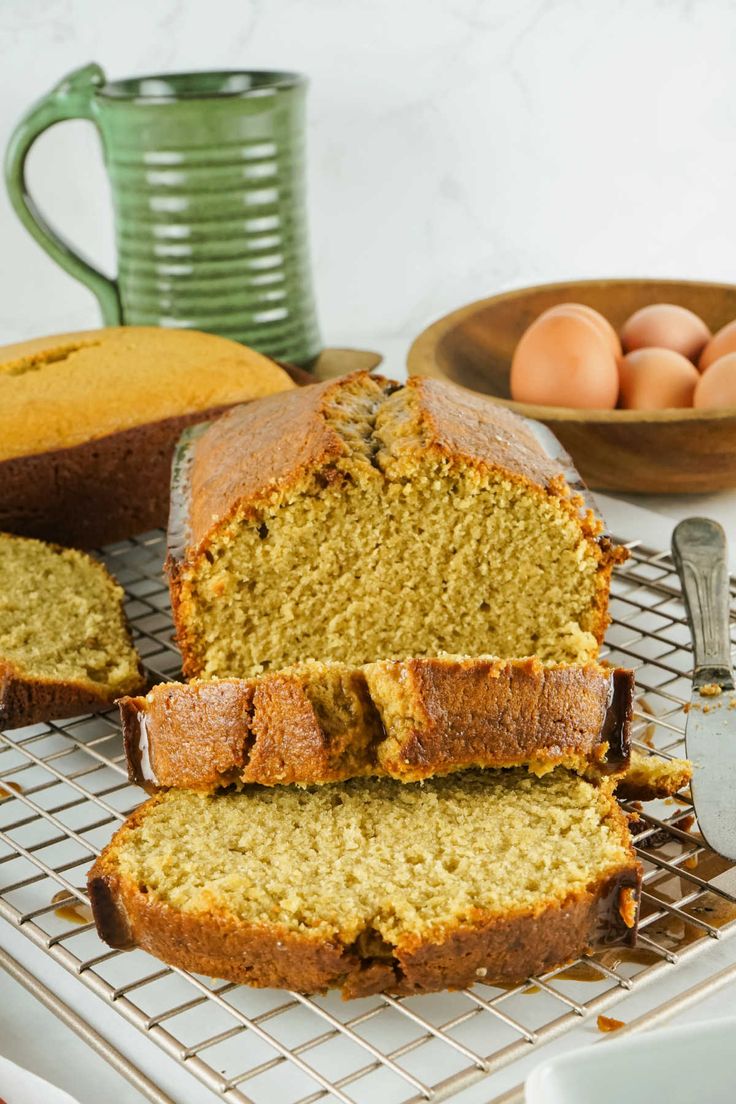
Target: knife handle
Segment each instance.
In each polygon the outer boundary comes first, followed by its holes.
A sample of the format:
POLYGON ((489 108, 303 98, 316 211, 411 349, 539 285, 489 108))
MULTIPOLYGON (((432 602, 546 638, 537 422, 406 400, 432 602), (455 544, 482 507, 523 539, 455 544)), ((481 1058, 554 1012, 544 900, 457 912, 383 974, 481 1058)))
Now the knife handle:
POLYGON ((732 690, 734 686, 731 662, 729 585, 726 538, 723 528, 715 521, 704 518, 693 517, 684 520, 677 525, 672 535, 672 555, 680 580, 691 629, 694 655, 693 686, 697 688, 708 683, 717 683, 724 689, 732 690))

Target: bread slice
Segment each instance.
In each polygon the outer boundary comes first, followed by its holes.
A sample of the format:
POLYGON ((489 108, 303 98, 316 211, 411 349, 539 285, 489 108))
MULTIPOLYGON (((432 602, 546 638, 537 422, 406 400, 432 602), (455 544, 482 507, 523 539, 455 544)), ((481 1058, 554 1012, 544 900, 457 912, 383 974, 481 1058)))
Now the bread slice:
POLYGON ((232 340, 195 331, 144 327, 116 327, 44 337, 0 348, 0 528, 16 533, 91 548, 167 524, 170 471, 175 443, 185 427, 211 418, 236 404, 293 387, 288 375, 270 359, 232 340))
POLYGON ((647 755, 635 749, 631 749, 629 766, 618 780, 616 792, 618 797, 624 800, 635 800, 644 801, 667 798, 675 795, 691 782, 693 768, 690 760, 679 758, 665 759, 655 754, 647 755))
POLYGON ((609 580, 614 561, 625 556, 602 533, 602 524, 575 493, 576 475, 567 462, 548 453, 532 425, 484 397, 444 382, 414 377, 403 386, 362 372, 266 399, 232 411, 183 443, 175 465, 168 561, 174 615, 186 678, 249 677, 313 658, 353 664, 442 654, 521 656, 534 654, 545 660, 582 662, 595 657, 606 627, 609 580))
POLYGON ((477 982, 512 984, 574 958, 596 945, 634 936, 640 874, 626 820, 607 786, 598 787, 560 768, 537 780, 525 771, 467 772, 407 786, 390 779, 363 779, 314 789, 253 787, 216 796, 173 790, 151 798, 132 815, 94 864, 89 876, 90 896, 99 935, 113 947, 140 947, 175 966, 235 982, 316 992, 337 986, 347 998, 383 991, 404 994, 464 987, 477 982))
POLYGON ((157 685, 144 697, 123 697, 120 706, 130 779, 152 792, 159 787, 190 788, 206 792, 238 782, 270 785, 327 783, 364 775, 387 775, 407 782, 470 767, 504 767, 526 765, 540 775, 560 764, 582 771, 619 772, 627 766, 634 685, 632 671, 612 671, 597 664, 544 666, 537 658, 507 661, 489 657, 437 657, 379 662, 362 667, 316 661, 251 679, 231 679, 157 685))
POLYGON ((123 610, 124 592, 101 564, 82 552, 0 533, 0 726, 8 728, 108 708, 119 695, 137 691, 146 686, 141 664, 133 645, 123 610))

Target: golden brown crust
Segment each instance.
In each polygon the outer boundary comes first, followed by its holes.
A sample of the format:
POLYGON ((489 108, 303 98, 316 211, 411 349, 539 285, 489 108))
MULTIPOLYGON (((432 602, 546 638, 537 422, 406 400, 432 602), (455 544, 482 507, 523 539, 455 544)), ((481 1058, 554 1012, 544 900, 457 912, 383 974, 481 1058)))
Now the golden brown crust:
POLYGON ((249 680, 233 679, 156 686, 145 698, 123 698, 120 704, 130 780, 152 791, 159 787, 189 788, 207 791, 239 781, 269 785, 325 783, 362 775, 386 775, 408 782, 473 766, 500 767, 528 764, 541 772, 561 763, 600 772, 622 770, 627 763, 634 684, 630 670, 609 671, 595 664, 547 667, 535 659, 516 660, 431 658, 381 662, 358 669, 336 664, 326 671, 339 669, 351 704, 345 719, 336 718, 329 728, 317 705, 320 675, 313 669, 287 671, 249 680))
POLYGON ((594 664, 547 667, 533 658, 516 661, 473 659, 457 661, 439 658, 370 665, 367 669, 368 682, 381 712, 380 696, 375 693, 375 672, 389 677, 400 690, 406 705, 413 704, 413 724, 400 743, 379 748, 378 761, 387 774, 420 778, 439 771, 462 769, 474 765, 496 767, 528 762, 538 766, 576 760, 581 763, 591 760, 600 769, 620 770, 627 760, 634 687, 633 672, 623 669, 610 672, 594 664))
POLYGON ((419 436, 408 444, 412 450, 436 450, 453 460, 460 460, 476 468, 501 472, 537 487, 555 491, 564 489, 558 485, 564 481, 564 472, 559 462, 546 453, 524 420, 506 408, 494 403, 488 397, 433 379, 413 375, 406 383, 412 409, 417 419, 419 436))
MULTIPOLYGON (((236 408, 217 420, 196 443, 191 475, 188 509, 188 553, 198 549, 213 530, 238 508, 254 511, 274 494, 284 494, 310 476, 350 453, 344 439, 328 421, 327 410, 333 396, 357 381, 374 393, 376 407, 400 386, 381 377, 359 371, 351 376, 261 399, 256 403, 236 408)), ((520 417, 489 400, 440 381, 411 376, 405 385, 418 433, 407 438, 406 447, 415 452, 435 450, 484 470, 501 471, 530 485, 564 497, 566 492, 565 470, 558 461, 548 456, 520 417)), ((601 525, 590 520, 587 527, 598 533, 601 525)))
POLYGON ((384 734, 380 718, 369 692, 364 673, 360 668, 344 670, 341 692, 350 699, 349 717, 325 715, 301 675, 275 672, 267 677, 253 680, 251 727, 251 742, 239 776, 241 781, 272 785, 290 783, 309 783, 313 778, 327 782, 373 773, 374 749, 384 734))
MULTIPOLYGON (((196 442, 190 475, 189 500, 187 510, 188 553, 196 550, 209 535, 214 525, 218 526, 239 507, 252 514, 273 495, 284 495, 311 474, 326 468, 351 452, 344 440, 327 420, 326 409, 331 397, 345 386, 345 379, 338 379, 261 399, 256 403, 234 408, 211 425, 196 442)), ((367 389, 375 393, 376 404, 391 386, 382 378, 359 372, 354 378, 365 378, 367 389)))
POLYGON ((212 418, 234 404, 293 386, 277 363, 237 343, 212 334, 147 327, 112 327, 95 330, 47 336, 0 348, 0 529, 80 547, 95 547, 167 524, 171 456, 177 439, 186 426, 212 418))
MULTIPOLYGON (((585 890, 539 909, 501 916, 479 915, 475 920, 407 938, 392 947, 369 929, 347 945, 336 935, 328 939, 307 930, 296 932, 277 925, 255 927, 226 912, 186 912, 157 899, 155 893, 121 876, 116 866, 116 842, 114 838, 92 867, 88 880, 91 904, 100 937, 113 947, 140 947, 178 968, 253 986, 285 988, 311 993, 339 987, 346 999, 384 992, 400 995, 463 988, 482 980, 488 984, 516 984, 611 942, 634 940, 631 907, 638 897, 642 871, 632 852, 628 863, 608 873, 585 890), (620 910, 621 893, 628 891, 626 916, 620 910)), ((135 812, 120 832, 124 833, 142 823, 149 801, 135 812)), ((619 826, 626 833, 623 817, 619 826)))
POLYGON ((245 681, 221 680, 199 686, 166 685, 156 688, 152 703, 144 697, 123 697, 118 701, 130 779, 149 789, 153 788, 146 756, 154 763, 157 777, 175 779, 181 788, 202 788, 205 780, 220 780, 220 785, 227 785, 237 777, 235 766, 247 757, 247 745, 250 739, 249 722, 253 692, 245 681), (159 732, 166 734, 159 740, 159 732))
POLYGON ((291 387, 286 374, 274 361, 240 343, 200 330, 138 326, 120 326, 81 332, 51 335, 0 348, 0 455, 2 459, 69 447, 135 427, 214 407, 225 407, 291 387))

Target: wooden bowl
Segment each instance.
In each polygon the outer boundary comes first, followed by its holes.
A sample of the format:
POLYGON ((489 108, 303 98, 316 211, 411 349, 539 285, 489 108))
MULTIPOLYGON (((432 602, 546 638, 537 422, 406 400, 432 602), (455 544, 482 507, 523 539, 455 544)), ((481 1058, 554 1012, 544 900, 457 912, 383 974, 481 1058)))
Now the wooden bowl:
POLYGON ((595 411, 527 404, 510 400, 509 375, 513 351, 523 332, 538 315, 555 304, 574 301, 598 309, 618 329, 632 312, 650 303, 665 302, 686 306, 703 318, 713 332, 736 317, 736 286, 714 283, 640 279, 615 279, 565 282, 515 290, 472 303, 440 319, 417 336, 408 354, 408 373, 446 379, 484 393, 521 414, 544 422, 563 443, 589 487, 606 490, 659 493, 697 493, 736 487, 736 408, 715 410, 673 409, 649 412, 612 410, 595 411))

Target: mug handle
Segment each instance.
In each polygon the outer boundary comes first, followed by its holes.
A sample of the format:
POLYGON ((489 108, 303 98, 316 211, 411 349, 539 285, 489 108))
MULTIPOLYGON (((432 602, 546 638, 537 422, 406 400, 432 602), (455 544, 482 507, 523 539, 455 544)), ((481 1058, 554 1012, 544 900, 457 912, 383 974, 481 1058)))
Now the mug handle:
POLYGON ((22 223, 48 254, 72 276, 82 282, 96 295, 102 312, 103 324, 109 326, 122 325, 122 313, 117 283, 106 276, 75 251, 68 242, 48 224, 28 190, 25 169, 26 159, 33 143, 46 129, 63 120, 82 118, 94 121, 93 104, 94 91, 105 83, 104 73, 98 64, 88 64, 65 77, 44 97, 31 107, 16 126, 8 144, 5 160, 5 180, 11 202, 22 223))

